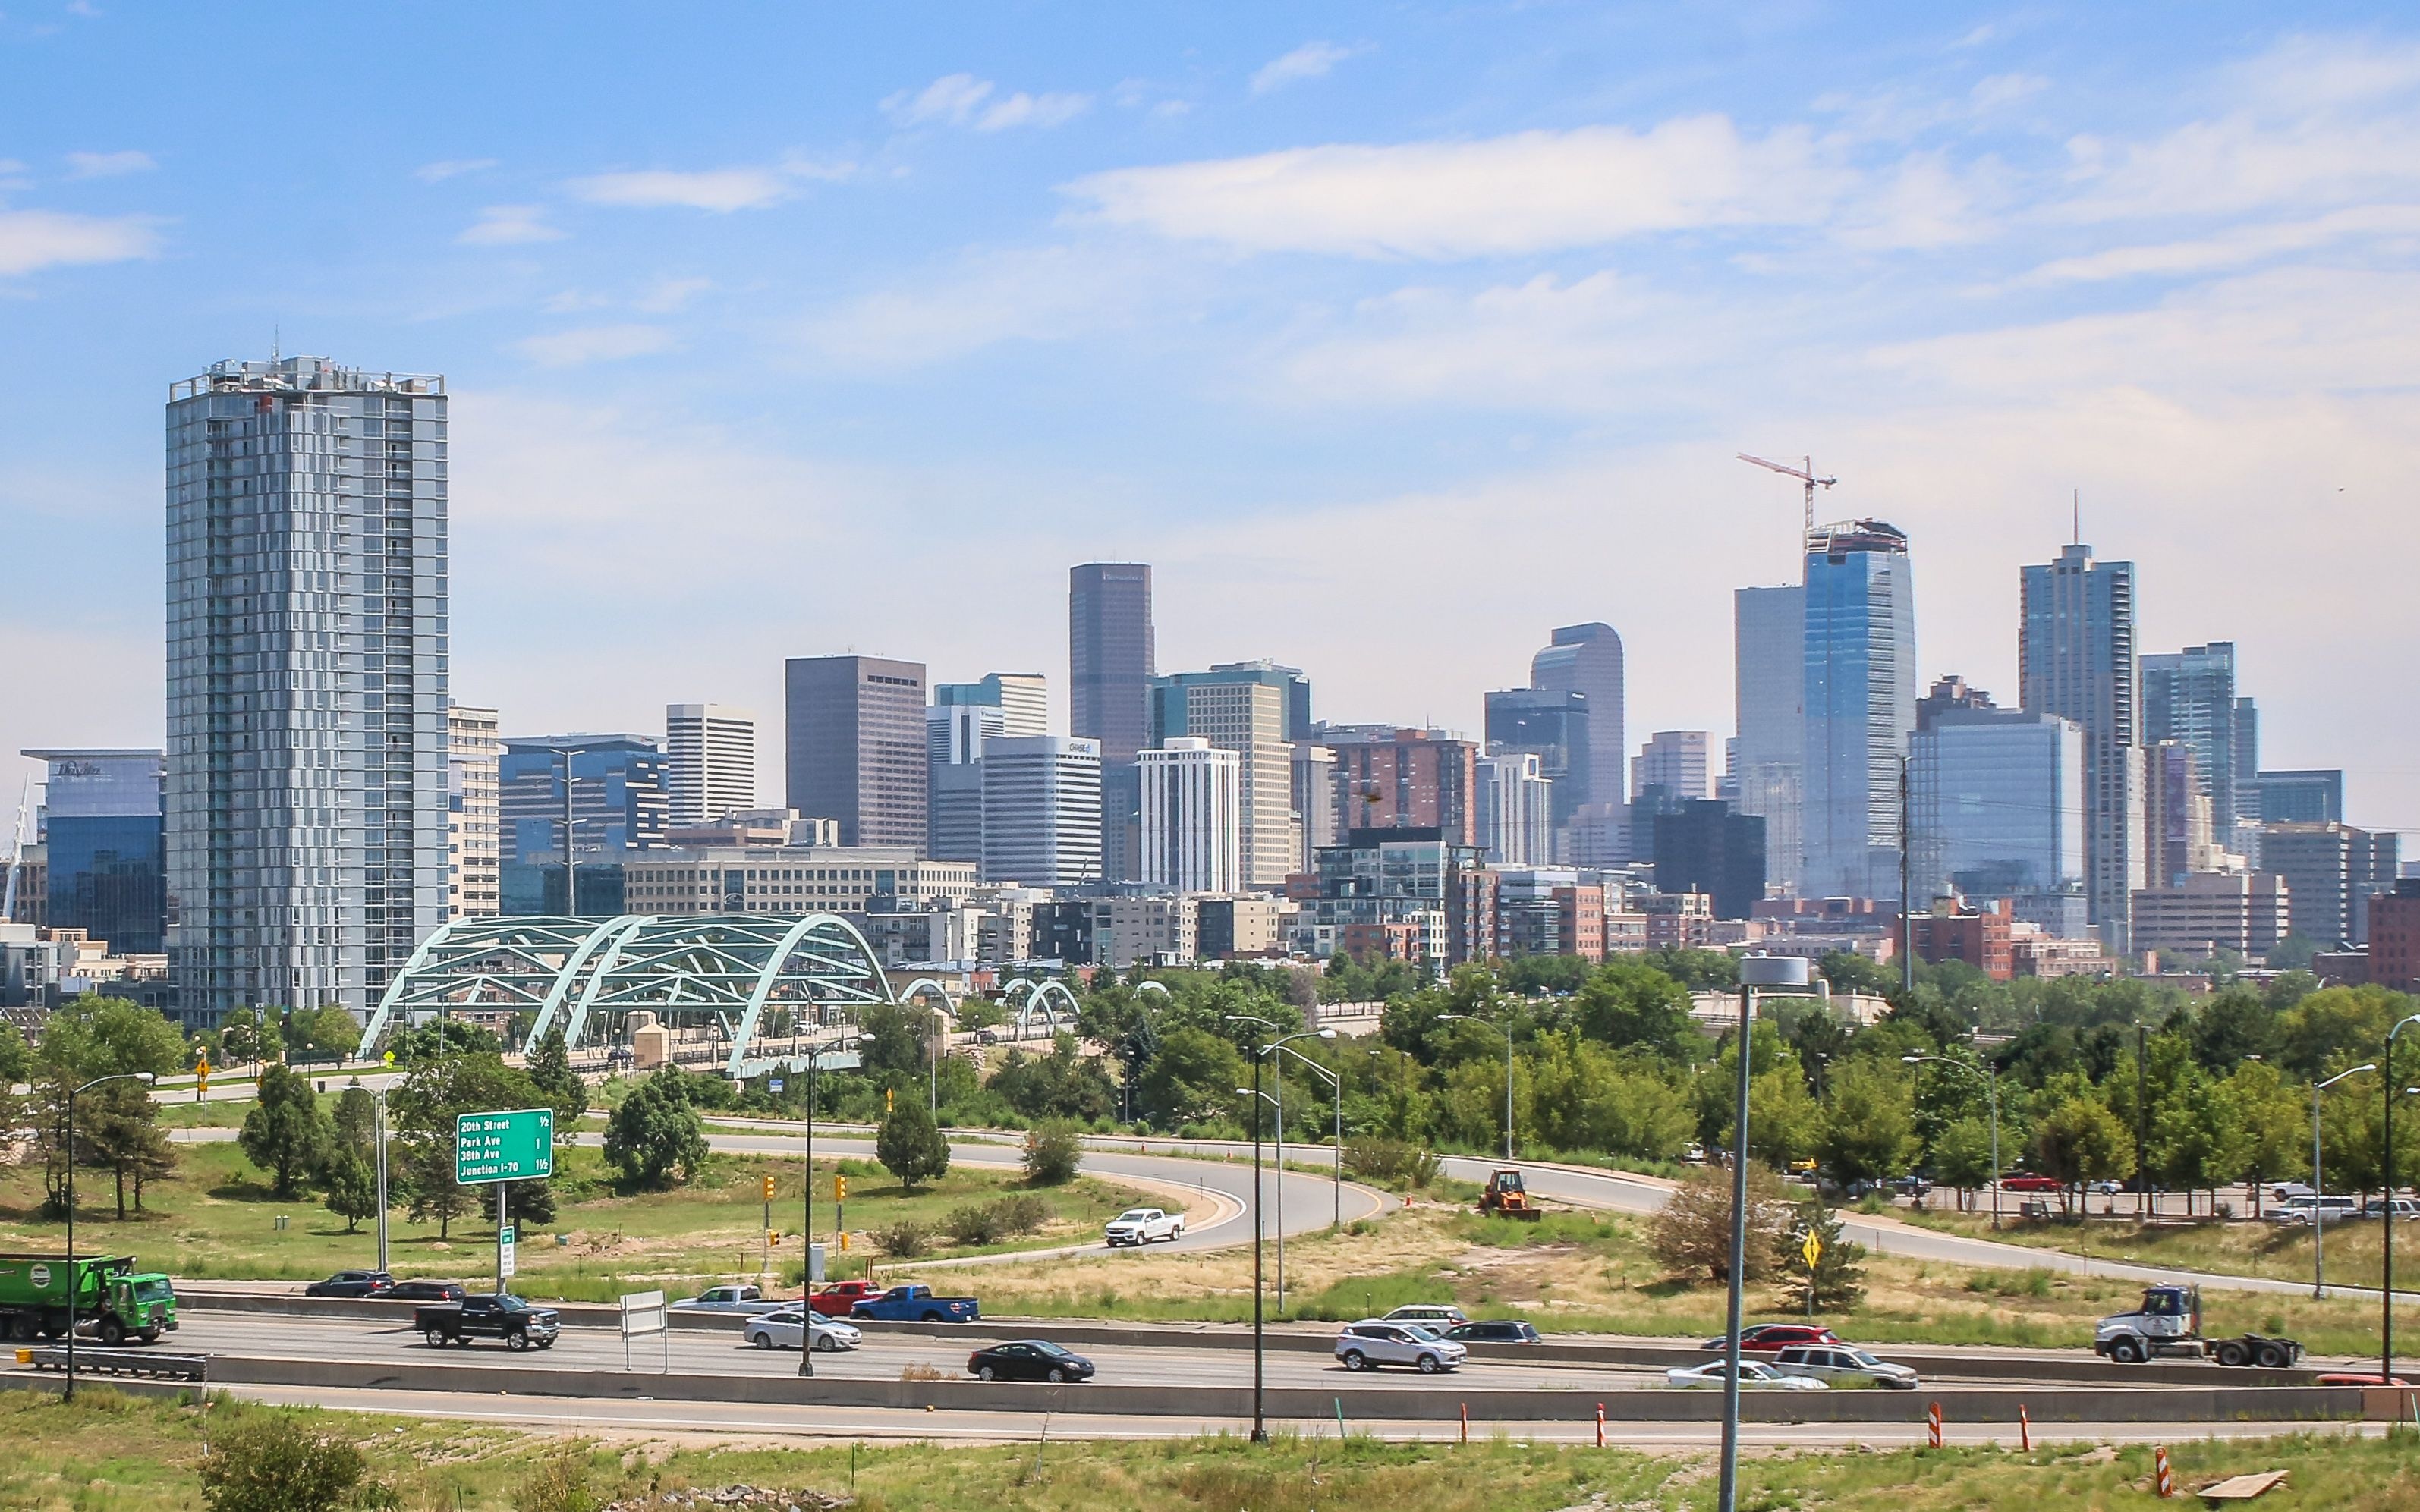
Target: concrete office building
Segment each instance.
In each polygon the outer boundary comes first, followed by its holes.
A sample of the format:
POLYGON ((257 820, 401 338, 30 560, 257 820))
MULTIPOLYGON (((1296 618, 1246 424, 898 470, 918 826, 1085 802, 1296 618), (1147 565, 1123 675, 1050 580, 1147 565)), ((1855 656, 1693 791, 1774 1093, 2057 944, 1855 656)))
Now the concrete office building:
POLYGON ((2261 868, 2283 878, 2288 889, 2292 932, 2323 950, 2340 944, 2362 945, 2368 939, 2369 907, 2374 896, 2394 891, 2399 856, 2399 836, 2394 832, 2373 832, 2338 823, 2286 823, 2264 825, 2261 868))
POLYGON ((1140 750, 1152 744, 1149 688, 1156 669, 1152 600, 1152 568, 1142 563, 1094 563, 1070 568, 1070 666, 1071 733, 1097 744, 1101 764, 1103 874, 1109 880, 1129 880, 1140 872, 1140 775, 1135 764, 1140 750))
POLYGON ((2420 878, 2406 876, 2397 879, 2390 891, 2373 896, 2368 904, 2369 982, 2397 992, 2420 993, 2420 878))
POLYGON ((844 843, 921 846, 927 841, 926 678, 923 663, 857 656, 791 658, 785 663, 786 804, 805 816, 836 818, 844 843))
POLYGON ((1484 861, 1491 866, 1544 866, 1553 859, 1552 785, 1542 774, 1540 757, 1532 752, 1480 757, 1475 764, 1475 822, 1477 843, 1484 861))
POLYGON ((2236 747, 2238 720, 2234 645, 2228 641, 2216 641, 2175 653, 2142 656, 2142 744, 2148 747, 2174 740, 2192 749, 2197 788, 2211 799, 2215 835, 2231 837, 2235 824, 2237 782, 2253 775, 2253 768, 2240 761, 2236 747))
POLYGON ((2085 856, 2089 917, 2106 946, 2123 951, 2132 895, 2145 886, 2145 798, 2140 740, 2134 564, 2094 560, 2089 546, 2072 543, 2055 563, 2022 568, 2019 651, 2022 709, 2073 720, 2083 731, 2086 795, 2085 856))
POLYGON ((980 705, 1000 710, 1001 733, 1020 737, 1048 733, 1047 682, 1043 674, 994 672, 970 684, 936 684, 933 689, 934 706, 980 705))
POLYGON ((1307 859, 1317 847, 1336 842, 1335 755, 1331 749, 1311 740, 1293 744, 1291 759, 1291 795, 1299 840, 1299 854, 1307 859))
POLYGON ((971 903, 983 890, 972 863, 921 860, 913 847, 748 846, 662 848, 630 855, 621 862, 628 912, 655 915, 766 914, 798 917, 817 912, 857 916, 971 903))
POLYGON ((2133 945, 2136 949, 2170 951, 2204 956, 2222 949, 2257 958, 2273 948, 2291 927, 2288 885, 2272 872, 2198 872, 2186 875, 2168 885, 2137 892, 2133 903, 2133 945))
POLYGON ((946 685, 936 689, 937 702, 925 711, 927 797, 927 832, 923 854, 936 858, 980 863, 982 852, 982 754, 986 741, 1006 737, 1006 711, 997 704, 942 699, 940 695, 974 685, 946 685))
POLYGON ((670 823, 664 756, 653 737, 629 733, 506 738, 497 765, 501 829, 500 911, 506 916, 600 916, 624 912, 625 863, 633 854, 664 847, 670 823), (565 895, 566 764, 570 779, 570 823, 577 898, 567 904, 565 895))
POLYGON ((1730 748, 1730 778, 1738 811, 1766 819, 1768 880, 1788 891, 1796 888, 1802 856, 1801 792, 1805 732, 1806 646, 1804 585, 1740 588, 1734 592, 1735 705, 1736 737, 1730 748))
POLYGON ((1636 804, 1653 788, 1672 802, 1712 799, 1715 768, 1712 760, 1712 734, 1703 731, 1666 731, 1654 733, 1633 762, 1630 798, 1636 804))
POLYGON ((443 923, 448 908, 447 769, 448 754, 447 401, 442 378, 349 369, 318 357, 225 362, 171 387, 166 411, 167 940, 178 1010, 188 1025, 207 1027, 238 1007, 339 1006, 365 1016, 419 943, 443 923))
POLYGON ((19 877, 19 895, 32 922, 84 932, 90 940, 107 942, 114 956, 163 954, 167 920, 166 843, 163 796, 166 764, 160 749, 30 749, 21 754, 46 764, 42 827, 43 872, 39 907, 23 875, 19 877))
POLYGON ((2086 823, 2084 732, 2074 721, 2053 715, 1971 705, 1940 709, 1911 739, 1912 881, 1919 906, 1951 894, 1980 902, 2079 893, 2085 883, 2086 823))
POLYGON ((1811 896, 1899 897, 1900 780, 1917 695, 1912 571, 1905 534, 1880 520, 1859 519, 1819 526, 1807 535, 1805 561, 1805 660, 1801 891, 1811 896))
POLYGON ((1100 824, 1101 745, 1095 740, 1044 735, 986 741, 983 756, 983 875, 986 881, 1057 887, 1101 884, 1103 862, 1100 824))
POLYGON ((1624 729, 1625 669, 1623 643, 1613 628, 1600 622, 1554 628, 1549 645, 1532 657, 1529 687, 1542 691, 1583 694, 1588 703, 1588 749, 1583 763, 1577 750, 1573 752, 1579 790, 1572 797, 1574 805, 1594 802, 1619 803, 1625 792, 1623 764, 1627 749, 1624 729))
POLYGON ((1224 893, 1237 889, 1243 868, 1243 757, 1201 736, 1176 736, 1139 754, 1144 882, 1183 891, 1224 893))
POLYGON ((1154 746, 1165 748, 1178 738, 1196 737, 1237 755, 1240 777, 1241 872, 1238 887, 1275 887, 1300 868, 1299 833, 1293 799, 1293 742, 1286 736, 1295 703, 1308 710, 1308 685, 1297 671, 1267 662, 1232 663, 1205 672, 1180 673, 1154 679, 1149 692, 1154 746))
POLYGON ((1469 847, 1477 844, 1473 794, 1476 779, 1477 744, 1445 731, 1404 729, 1387 726, 1324 726, 1320 739, 1337 754, 1334 828, 1342 835, 1363 829, 1410 828, 1440 830, 1450 845, 1469 847))
POLYGON ((752 714, 740 708, 710 703, 668 704, 665 746, 667 784, 673 825, 695 825, 716 822, 732 812, 756 808, 756 727, 752 714))
POLYGON ((449 918, 494 917, 501 912, 501 873, 500 741, 498 710, 457 704, 448 709, 449 766, 448 771, 449 918))

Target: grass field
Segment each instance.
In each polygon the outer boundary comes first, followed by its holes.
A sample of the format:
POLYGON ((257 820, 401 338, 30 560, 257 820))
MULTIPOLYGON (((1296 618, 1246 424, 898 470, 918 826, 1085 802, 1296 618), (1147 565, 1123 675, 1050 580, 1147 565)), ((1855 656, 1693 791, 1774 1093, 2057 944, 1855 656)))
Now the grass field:
MULTIPOLYGON (((676 1292, 719 1279, 753 1279, 767 1258, 760 1178, 775 1179, 771 1224, 784 1238, 770 1253, 772 1270, 793 1284, 802 1265, 797 1237, 803 1219, 799 1162, 715 1154, 694 1182, 668 1191, 624 1195, 594 1149, 572 1147, 557 1149, 557 1221, 551 1227, 521 1226, 516 1288, 533 1297, 605 1302, 624 1291, 659 1287, 676 1292)), ((106 1172, 79 1172, 78 1245, 88 1251, 129 1253, 174 1276, 307 1280, 376 1262, 375 1225, 366 1219, 353 1232, 312 1195, 281 1201, 234 1143, 178 1145, 178 1173, 147 1187, 144 1212, 117 1223, 106 1172)), ((847 1225, 860 1233, 909 1218, 938 1226, 953 1209, 1026 1190, 1016 1170, 961 1166, 910 1195, 870 1161, 817 1162, 816 1227, 828 1242, 833 1226, 832 1177, 848 1175, 847 1225)), ((492 1268, 494 1227, 489 1217, 457 1218, 442 1236, 439 1224, 409 1222, 399 1207, 391 1217, 391 1269, 399 1274, 475 1281, 492 1268)), ((1059 1187, 1033 1189, 1052 1209, 1047 1227, 1002 1248, 1032 1248, 1097 1237, 1100 1225, 1138 1197, 1134 1190, 1086 1177, 1059 1187)), ((0 1249, 58 1249, 64 1242, 64 1225, 39 1219, 40 1173, 22 1166, 0 1171, 0 1249)), ((832 1274, 861 1273, 870 1249, 860 1241, 832 1274)))
MULTIPOLYGON (((1288 1296, 1281 1317, 1346 1321, 1415 1302, 1455 1302, 1476 1316, 1524 1316, 1553 1334, 1593 1333, 1643 1336, 1711 1336, 1721 1332, 1727 1296, 1716 1285, 1669 1280, 1647 1249, 1643 1219, 1564 1211, 1532 1224, 1481 1218, 1452 1205, 1419 1205, 1335 1235, 1298 1236, 1287 1242, 1288 1296)), ((2138 1301, 2138 1284, 2038 1270, 1993 1271, 1885 1257, 1867 1258, 1867 1298, 1854 1312, 1816 1314, 1845 1335, 1871 1342, 2088 1347, 2095 1320, 2138 1301)), ((1160 1256, 1146 1267, 1094 1256, 985 1267, 982 1291, 987 1313, 1240 1321, 1250 1317, 1251 1280, 1249 1249, 1195 1256, 1160 1256)), ((2212 1293, 2208 1300, 2212 1327, 2292 1335, 2321 1354, 2355 1354, 2375 1349, 2378 1314, 2373 1300, 2212 1293)), ((1784 1318, 1769 1286, 1749 1291, 1759 1319, 1784 1318)), ((2420 1308, 2408 1308, 2412 1325, 2420 1338, 2420 1308)), ((1274 1304, 1274 1245, 1266 1257, 1274 1304)))
MULTIPOLYGON (((1408 1505, 1429 1512, 1699 1512, 1714 1504, 1714 1469, 1702 1453, 1663 1455, 1535 1444, 1490 1436, 1466 1444, 1394 1444, 1360 1437, 1283 1435, 1259 1447, 1233 1437, 993 1446, 676 1444, 641 1439, 567 1441, 500 1427, 307 1410, 290 1414, 310 1430, 353 1443, 368 1463, 368 1483, 353 1504, 412 1512, 569 1512, 628 1498, 669 1510, 733 1486, 853 1498, 857 1512, 944 1512, 973 1505, 1032 1512, 1392 1512, 1408 1505)), ((2022 1512, 2150 1507, 2151 1451, 2062 1444, 2025 1454, 1990 1449, 1752 1453, 1742 1461, 1740 1507, 1764 1512, 2022 1512)), ((0 1504, 28 1512, 189 1512, 199 1507, 204 1410, 87 1388, 74 1407, 28 1392, 0 1401, 0 1430, 13 1449, 0 1463, 0 1504)), ((2273 1511, 2381 1512, 2420 1504, 2420 1458, 2411 1439, 2310 1433, 2271 1440, 2177 1441, 2167 1446, 2181 1491, 2233 1473, 2285 1468, 2289 1481, 2260 1503, 2273 1511)), ((220 1438, 266 1410, 218 1398, 208 1407, 208 1430, 220 1438)))
MULTIPOLYGON (((2304 1282, 2313 1278, 2313 1232, 2309 1227, 2252 1221, 2146 1226, 2130 1219, 2018 1221, 2005 1216, 1999 1231, 1991 1230, 1989 1214, 1897 1209, 1892 1215, 1927 1228, 2115 1260, 2304 1282)), ((2382 1225, 2372 1220, 2329 1224, 2324 1238, 2325 1274, 2330 1283, 2378 1288, 2382 1274, 2382 1225)), ((2397 1226, 2397 1279, 2408 1288, 2420 1274, 2420 1231, 2408 1223, 2397 1226)))

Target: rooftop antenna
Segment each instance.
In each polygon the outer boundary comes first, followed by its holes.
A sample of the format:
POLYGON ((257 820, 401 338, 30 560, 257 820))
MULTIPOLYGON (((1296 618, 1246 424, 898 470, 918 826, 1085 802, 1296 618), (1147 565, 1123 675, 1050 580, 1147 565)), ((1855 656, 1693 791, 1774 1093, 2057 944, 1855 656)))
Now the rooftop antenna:
POLYGON ((2081 545, 2080 516, 2080 488, 2071 490, 2071 508, 2072 512, 2071 532, 2071 544, 2081 545))
POLYGON ((1745 454, 1736 454, 1737 458, 1774 471, 1801 480, 1804 486, 1804 530, 1806 536, 1812 533, 1814 495, 1818 486, 1827 490, 1837 484, 1837 478, 1820 477, 1812 470, 1811 456, 1803 458, 1804 467, 1794 467, 1745 454))

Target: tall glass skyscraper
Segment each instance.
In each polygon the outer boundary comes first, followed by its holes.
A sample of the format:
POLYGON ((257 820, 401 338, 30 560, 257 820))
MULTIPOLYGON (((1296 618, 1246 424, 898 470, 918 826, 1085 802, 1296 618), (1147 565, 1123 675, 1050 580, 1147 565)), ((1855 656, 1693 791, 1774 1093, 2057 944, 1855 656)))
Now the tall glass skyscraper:
POLYGON ((1140 877, 1140 790, 1137 753, 1151 744, 1149 687, 1156 671, 1151 567, 1140 563, 1094 563, 1073 566, 1070 579, 1070 685, 1072 734, 1098 744, 1102 810, 1101 865, 1107 881, 1129 880, 1140 877))
POLYGON ((2134 567, 2128 562, 2096 562, 2088 546, 2071 543, 2054 563, 2022 568, 2020 661, 2021 706, 2024 711, 2060 716, 2081 725, 2085 736, 2086 860, 2088 917, 2112 949, 2125 949, 2133 892, 2145 887, 2145 789, 2138 706, 2134 567))
POLYGON ((1801 894, 1893 899, 1900 897, 1900 767, 1915 721, 1917 689, 1911 562, 1905 533, 1880 520, 1861 519, 1819 526, 1807 536, 1804 573, 1804 726, 1801 812, 1801 894))
POLYGON ((1625 766, 1625 655, 1621 639, 1609 625, 1594 622, 1553 629, 1549 645, 1532 656, 1530 687, 1550 692, 1575 692, 1585 696, 1589 729, 1586 752, 1573 752, 1578 790, 1573 795, 1574 804, 1622 802, 1627 792, 1625 766))
POLYGON ((321 358, 292 357, 225 363, 171 387, 166 411, 167 946, 181 1014, 203 1026, 240 1007, 340 1007, 365 1014, 420 941, 444 922, 448 906, 447 408, 443 378, 349 369, 321 358))
POLYGON ((2257 777, 2257 764, 2242 761, 2237 749, 2240 701, 2237 697, 2233 643, 2215 640, 2206 645, 2185 647, 2181 652, 2141 656, 2143 744, 2180 741, 2193 749, 2196 785, 2211 801, 2213 833, 2223 845, 2231 841, 2236 814, 2237 782, 2257 777))
POLYGON ((163 760, 159 750, 101 749, 39 750, 21 753, 47 764, 43 830, 47 850, 47 924, 86 930, 91 940, 106 941, 116 955, 153 955, 163 952, 166 904, 163 807, 163 760))
POLYGON ((1766 819, 1767 880, 1795 890, 1801 863, 1801 792, 1805 718, 1805 590, 1802 584, 1736 589, 1734 595, 1736 732, 1730 775, 1736 785, 1738 811, 1766 819))

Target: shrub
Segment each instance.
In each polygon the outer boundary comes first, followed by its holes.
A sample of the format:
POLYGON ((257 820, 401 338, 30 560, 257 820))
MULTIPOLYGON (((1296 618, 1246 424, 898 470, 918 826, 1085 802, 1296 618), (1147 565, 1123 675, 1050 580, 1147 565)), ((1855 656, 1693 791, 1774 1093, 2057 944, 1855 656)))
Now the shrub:
POLYGON ((566 1445, 544 1456, 515 1490, 512 1504, 516 1512, 593 1512, 598 1504, 588 1484, 587 1456, 575 1446, 566 1445))
POLYGON ((952 1210, 942 1221, 942 1229, 955 1244, 967 1246, 983 1246, 997 1242, 1001 1237, 994 1204, 969 1204, 952 1210))
POLYGON ((1077 1175, 1081 1153, 1081 1144, 1078 1126, 1070 1120, 1052 1119, 1029 1131, 1025 1139, 1024 1168, 1027 1180, 1034 1184, 1054 1185, 1067 1182, 1077 1175))
MULTIPOLYGON (((1729 1279, 1731 1173, 1722 1170, 1698 1170, 1683 1180, 1668 1203, 1650 1222, 1649 1251, 1672 1275, 1723 1282, 1729 1279)), ((1782 1239, 1789 1233, 1795 1212, 1782 1197, 1778 1178, 1768 1168, 1753 1163, 1749 1168, 1745 1280, 1757 1281, 1773 1275, 1782 1239)))
POLYGON ((1045 1227, 1054 1215, 1048 1200, 1031 1194, 1019 1194, 1001 1197, 994 1205, 1001 1211, 1001 1224, 1006 1237, 1015 1237, 1033 1232, 1045 1227))
POLYGON ((365 1477, 367 1464, 353 1444, 305 1427, 286 1412, 264 1412, 247 1417, 221 1435, 200 1468, 204 1504, 213 1512, 327 1512, 337 1505, 365 1477))
POLYGON ((1030 1193, 1006 1196, 988 1203, 965 1205, 952 1211, 943 1221, 943 1229, 956 1244, 970 1246, 992 1245, 1038 1229, 1048 1222, 1053 1212, 1047 1201, 1030 1193))
POLYGON ((872 1237, 886 1255, 898 1258, 911 1258, 926 1253, 931 1245, 932 1230, 925 1223, 911 1219, 903 1219, 886 1227, 873 1230, 872 1237))
POLYGON ((1369 1135, 1347 1142, 1343 1152, 1347 1174, 1353 1178, 1404 1189, 1424 1187, 1435 1180, 1441 1170, 1441 1160, 1433 1152, 1410 1142, 1383 1136, 1369 1135))

